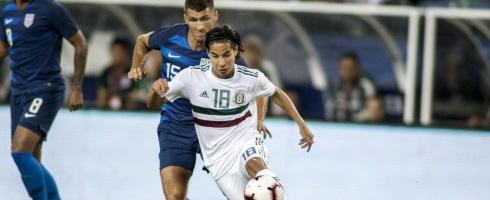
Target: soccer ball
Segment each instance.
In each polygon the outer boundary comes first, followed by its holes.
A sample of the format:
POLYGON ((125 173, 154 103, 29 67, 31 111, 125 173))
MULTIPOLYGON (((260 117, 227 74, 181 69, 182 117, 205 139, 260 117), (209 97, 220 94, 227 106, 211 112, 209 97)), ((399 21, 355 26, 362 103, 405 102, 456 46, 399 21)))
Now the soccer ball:
POLYGON ((268 176, 258 176, 251 179, 248 183, 245 190, 244 195, 245 200, 284 200, 284 191, 282 186, 275 178, 268 176))

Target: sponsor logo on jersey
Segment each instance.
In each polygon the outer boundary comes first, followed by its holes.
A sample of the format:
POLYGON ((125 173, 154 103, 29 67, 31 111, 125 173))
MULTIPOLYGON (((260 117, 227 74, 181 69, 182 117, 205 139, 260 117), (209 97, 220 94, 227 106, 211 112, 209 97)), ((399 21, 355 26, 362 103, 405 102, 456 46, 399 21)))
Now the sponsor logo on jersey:
POLYGON ((233 102, 237 105, 241 105, 245 103, 245 90, 240 89, 235 92, 233 102))
POLYGON ((206 91, 204 91, 198 96, 205 98, 209 98, 206 91))
POLYGON ((24 22, 25 27, 28 28, 33 24, 35 16, 35 14, 31 13, 29 13, 25 15, 24 22))

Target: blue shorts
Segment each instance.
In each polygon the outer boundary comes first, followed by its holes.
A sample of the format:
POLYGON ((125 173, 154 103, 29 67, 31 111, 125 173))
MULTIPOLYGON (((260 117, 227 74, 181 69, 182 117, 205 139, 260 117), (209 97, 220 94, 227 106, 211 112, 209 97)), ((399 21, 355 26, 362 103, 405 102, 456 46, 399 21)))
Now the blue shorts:
POLYGON ((22 126, 40 135, 43 141, 46 139, 49 130, 55 118, 57 113, 62 106, 64 101, 64 90, 50 90, 46 91, 35 91, 31 93, 27 93, 12 95, 10 104, 11 114, 11 133, 12 139, 18 125, 22 126))
POLYGON ((158 127, 158 135, 160 147, 159 157, 160 161, 160 170, 168 166, 178 166, 184 168, 188 170, 193 171, 195 164, 196 158, 196 154, 201 152, 200 150, 196 132, 195 127, 193 123, 182 124, 173 122, 165 121, 161 121, 158 127))

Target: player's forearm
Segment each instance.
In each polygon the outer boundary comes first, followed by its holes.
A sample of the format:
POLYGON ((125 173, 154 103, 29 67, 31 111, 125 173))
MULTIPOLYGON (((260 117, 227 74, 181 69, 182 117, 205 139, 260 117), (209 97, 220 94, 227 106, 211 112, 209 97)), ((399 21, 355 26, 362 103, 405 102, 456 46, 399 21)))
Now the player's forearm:
POLYGON ((87 44, 84 37, 82 32, 80 31, 77 33, 69 39, 70 43, 74 46, 75 50, 74 57, 74 74, 73 78, 72 87, 80 87, 80 89, 82 85, 85 72, 87 58, 88 50, 87 44))
POLYGON ((146 105, 148 109, 154 109, 158 108, 161 104, 165 103, 165 98, 160 97, 157 92, 153 89, 150 89, 150 90, 147 96, 146 105))
POLYGON ((272 97, 271 95, 272 100, 284 110, 285 110, 290 117, 300 126, 304 126, 305 124, 304 120, 299 113, 291 100, 283 90, 277 87, 276 86, 276 91, 272 97))
POLYGON ((149 53, 151 49, 148 46, 148 41, 149 34, 146 34, 138 36, 133 52, 132 68, 133 67, 142 67, 143 65, 143 59, 145 55, 149 53))
POLYGON ((268 97, 262 96, 264 97, 258 97, 257 100, 257 117, 259 121, 264 121, 266 116, 267 108, 268 97))
POLYGON ((86 46, 81 46, 83 47, 76 48, 75 51, 75 70, 73 80, 72 86, 82 86, 84 76, 85 72, 88 50, 86 46))

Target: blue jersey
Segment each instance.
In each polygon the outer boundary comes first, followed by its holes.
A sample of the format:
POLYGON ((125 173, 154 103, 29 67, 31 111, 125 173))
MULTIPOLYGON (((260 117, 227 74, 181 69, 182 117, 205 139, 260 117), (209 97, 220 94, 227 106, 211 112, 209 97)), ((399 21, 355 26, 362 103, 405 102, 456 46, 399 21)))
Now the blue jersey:
POLYGON ((60 90, 65 88, 61 74, 60 60, 62 41, 63 37, 68 38, 74 35, 79 30, 73 19, 66 9, 57 2, 53 0, 32 0, 23 10, 19 9, 14 2, 7 4, 3 9, 0 15, 0 40, 8 44, 9 48, 10 67, 12 71, 11 82, 12 95, 30 92, 37 90, 50 89, 60 90))
MULTIPOLYGON (((149 40, 149 46, 153 49, 160 50, 162 57, 162 72, 161 77, 170 81, 171 81, 174 76, 182 70, 191 66, 199 65, 201 58, 208 58, 207 50, 197 51, 192 50, 187 40, 188 29, 188 25, 184 24, 178 24, 172 26, 164 27, 151 34, 149 40)), ((190 102, 186 99, 181 98, 172 102, 168 102, 161 106, 161 121, 170 121, 186 123, 193 123, 193 119, 190 102)), ((236 63, 245 66, 245 62, 240 58, 236 63)))

